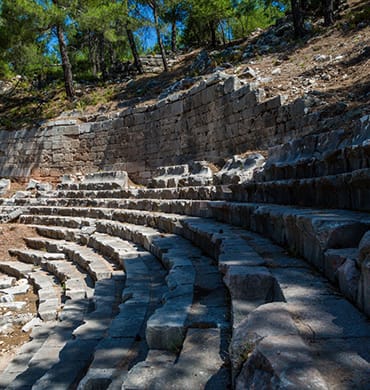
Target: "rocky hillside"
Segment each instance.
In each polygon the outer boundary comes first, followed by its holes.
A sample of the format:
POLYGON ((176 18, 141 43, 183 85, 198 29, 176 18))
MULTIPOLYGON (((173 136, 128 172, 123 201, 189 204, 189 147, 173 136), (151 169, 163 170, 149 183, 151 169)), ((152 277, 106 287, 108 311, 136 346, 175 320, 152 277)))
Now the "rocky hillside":
MULTIPOLYGON (((312 21, 306 26, 310 31, 304 40, 298 40, 294 38, 292 23, 289 17, 280 20, 268 30, 257 30, 245 41, 232 42, 216 50, 197 50, 180 55, 173 61, 170 72, 158 74, 158 66, 147 67, 145 75, 129 78, 112 80, 100 85, 80 82, 76 87, 78 98, 73 104, 65 100, 61 88, 51 86, 38 92, 19 76, 11 82, 1 82, 0 113, 0 125, 2 129, 15 130, 25 127, 31 127, 43 120, 61 116, 94 115, 119 110, 127 106, 145 104, 164 97, 173 92, 188 89, 205 75, 221 70, 226 73, 236 75, 262 88, 267 98, 282 94, 287 101, 303 98, 310 110, 319 110, 323 116, 329 117, 333 115, 343 114, 343 119, 350 123, 353 118, 365 114, 369 111, 370 87, 370 49, 369 2, 364 0, 353 0, 348 2, 349 7, 341 12, 340 19, 331 28, 324 28, 322 19, 312 21)), ((154 57, 152 62, 156 64, 154 57)))

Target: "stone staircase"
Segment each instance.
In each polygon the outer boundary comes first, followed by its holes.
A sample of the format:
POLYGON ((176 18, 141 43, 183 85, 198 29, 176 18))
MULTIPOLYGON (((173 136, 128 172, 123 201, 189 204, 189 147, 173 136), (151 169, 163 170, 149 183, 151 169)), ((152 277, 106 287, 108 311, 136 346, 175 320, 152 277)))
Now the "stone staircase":
MULTIPOLYGON (((366 199, 369 177, 368 144, 358 134, 350 140, 339 133, 311 136, 276 150, 253 182, 242 184, 189 186, 168 188, 168 182, 179 183, 174 177, 166 181, 162 188, 130 188, 125 185, 109 184, 109 174, 100 174, 88 183, 64 181, 57 190, 42 197, 18 199, 10 205, 3 200, 2 213, 20 211, 19 222, 36 227, 39 237, 25 240, 30 250, 11 250, 18 261, 0 264, 0 271, 34 280, 33 274, 42 272, 44 285, 39 284, 39 294, 52 283, 60 298, 55 318, 46 318, 42 326, 34 329, 31 341, 23 346, 0 377, 0 388, 41 389, 51 388, 114 389, 282 388, 288 389, 368 389, 370 381, 370 217, 366 199), (308 189, 315 180, 322 185, 319 195, 308 189), (361 169, 361 184, 356 180, 361 169), (348 162, 353 152, 357 157, 348 162)), ((39 314, 42 319, 42 298, 40 294, 39 314)), ((176 170, 172 167, 162 172, 175 174, 176 170)), ((114 173, 112 182, 125 175, 114 173)))

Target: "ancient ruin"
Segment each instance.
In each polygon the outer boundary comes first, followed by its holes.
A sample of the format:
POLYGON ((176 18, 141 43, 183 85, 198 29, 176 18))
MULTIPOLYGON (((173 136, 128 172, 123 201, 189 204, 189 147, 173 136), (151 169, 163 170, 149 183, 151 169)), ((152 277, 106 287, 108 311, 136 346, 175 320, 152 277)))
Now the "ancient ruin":
MULTIPOLYGON (((28 132, 1 133, 1 177, 33 177, 26 190, 1 200, 2 222, 17 222, 35 227, 38 236, 24 237, 27 249, 10 249, 16 260, 0 262, 2 294, 13 295, 32 285, 38 296, 37 315, 30 319, 31 339, 21 347, 0 374, 0 387, 8 389, 158 389, 247 389, 366 389, 370 382, 370 219, 369 215, 370 117, 365 115, 348 130, 316 131, 325 125, 316 114, 307 112, 303 99, 284 105, 281 97, 265 100, 252 84, 217 73, 183 93, 176 93, 150 106, 127 109, 113 116, 82 122, 83 118, 61 118, 28 132), (247 146, 252 150, 271 148, 267 157, 256 153, 237 156, 247 146), (230 158, 222 169, 214 169, 221 157, 230 158), (60 182, 55 186, 46 183, 46 179, 60 182)), ((10 183, 3 181, 4 192, 10 183)))

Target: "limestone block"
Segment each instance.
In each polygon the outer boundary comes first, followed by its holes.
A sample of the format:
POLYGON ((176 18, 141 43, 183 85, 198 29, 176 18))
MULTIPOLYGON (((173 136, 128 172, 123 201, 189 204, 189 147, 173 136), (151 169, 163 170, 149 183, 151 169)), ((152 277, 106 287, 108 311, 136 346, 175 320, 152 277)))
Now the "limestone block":
POLYGON ((186 324, 187 312, 190 308, 191 303, 186 299, 182 301, 180 297, 173 306, 169 305, 166 305, 158 309, 150 318, 147 323, 146 332, 146 338, 149 348, 154 349, 162 349, 170 351, 177 351, 181 346, 185 337, 186 331, 186 324))
POLYGON ((346 261, 348 259, 354 260, 358 258, 359 253, 357 248, 346 248, 342 249, 330 249, 325 252, 324 257, 324 264, 325 274, 331 282, 338 282, 338 270, 346 261))
POLYGON ((361 262, 361 272, 357 302, 358 306, 370 317, 370 256, 361 262))
POLYGON ((4 195, 6 192, 10 190, 11 185, 11 181, 8 179, 1 179, 0 182, 0 195, 4 195))
POLYGON ((78 136, 80 133, 80 127, 77 125, 73 125, 75 126, 66 126, 62 128, 62 131, 61 131, 64 136, 78 136))
POLYGON ((271 336, 289 336, 287 335, 297 336, 298 332, 286 303, 278 302, 275 302, 262 305, 248 315, 234 330, 232 339, 229 348, 232 366, 232 372, 234 377, 239 373, 242 366, 247 359, 248 355, 263 338, 271 336))
POLYGON ((256 389, 280 389, 291 390, 295 389, 328 390, 329 388, 318 370, 314 366, 314 360, 308 347, 299 336, 290 335, 286 336, 279 335, 264 338, 257 346, 244 365, 239 376, 236 379, 235 388, 238 390, 255 388, 256 389))
POLYGON ((362 261, 367 257, 370 255, 370 230, 363 235, 363 236, 359 244, 359 255, 360 261, 362 261))
POLYGON ((237 266, 228 268, 224 278, 224 282, 229 289, 232 299, 241 299, 243 300, 264 302, 274 295, 275 283, 276 283, 274 278, 267 268, 258 266, 254 267, 240 267, 237 266))
POLYGON ((100 172, 90 173, 85 176, 81 183, 83 185, 106 184, 113 184, 113 183, 118 185, 122 188, 127 188, 128 184, 128 177, 127 172, 123 171, 102 171, 100 172))
POLYGON ((224 166, 215 176, 216 184, 236 184, 245 182, 252 179, 255 171, 259 168, 263 167, 265 160, 263 156, 257 153, 244 158, 240 156, 235 155, 232 159, 228 160, 224 166))
POLYGON ((338 276, 339 286, 341 291, 350 301, 355 302, 357 301, 358 286, 360 278, 360 270, 357 268, 356 261, 351 259, 347 259, 338 269, 338 276))

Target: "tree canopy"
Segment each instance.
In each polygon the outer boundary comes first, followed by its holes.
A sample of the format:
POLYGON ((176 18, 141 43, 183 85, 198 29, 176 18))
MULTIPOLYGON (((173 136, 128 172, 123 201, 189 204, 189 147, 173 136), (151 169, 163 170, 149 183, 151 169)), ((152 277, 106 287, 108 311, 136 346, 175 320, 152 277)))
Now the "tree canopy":
MULTIPOLYGON (((167 52, 203 46, 215 47, 220 44, 226 44, 229 40, 245 37, 257 27, 267 27, 280 17, 292 6, 297 35, 305 34, 303 22, 308 5, 317 8, 317 1, 284 0, 280 1, 266 0, 0 0, 0 78, 5 78, 15 74, 20 74, 33 80, 38 80, 40 85, 50 79, 64 80, 67 97, 72 100, 74 96, 74 78, 83 79, 100 79, 105 80, 117 64, 133 61, 138 72, 143 72, 139 56, 146 50, 155 50, 162 55, 164 71, 168 69, 166 58, 167 52), (144 28, 151 33, 143 34, 144 28)), ((326 12, 325 21, 329 24, 333 22, 333 12, 326 12)), ((325 10, 332 10, 333 1, 324 0, 325 10)))

